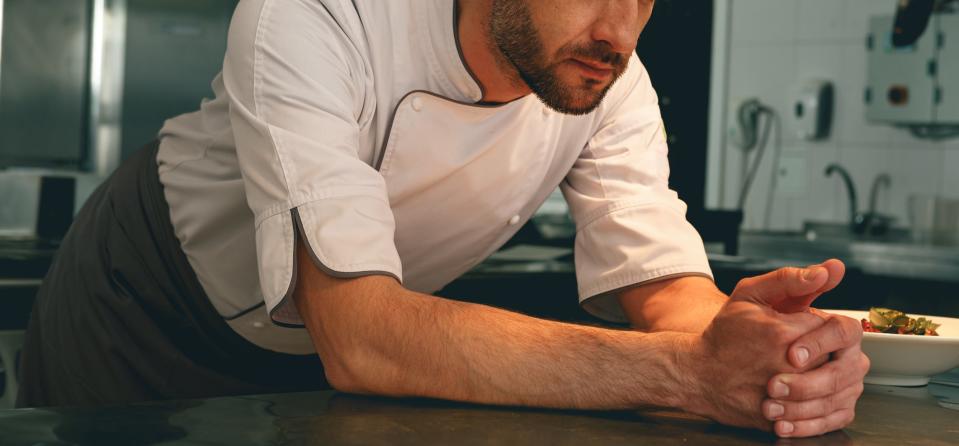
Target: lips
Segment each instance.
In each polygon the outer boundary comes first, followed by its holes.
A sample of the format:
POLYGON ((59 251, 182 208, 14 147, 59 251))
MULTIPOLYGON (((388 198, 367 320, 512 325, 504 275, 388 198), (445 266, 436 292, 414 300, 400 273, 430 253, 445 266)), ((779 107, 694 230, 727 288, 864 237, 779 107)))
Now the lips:
POLYGON ((591 61, 574 58, 569 60, 587 77, 603 80, 611 76, 614 72, 614 68, 612 65, 599 63, 591 61))
POLYGON ((600 71, 611 71, 615 68, 613 65, 581 59, 575 58, 573 60, 589 67, 595 70, 600 71))

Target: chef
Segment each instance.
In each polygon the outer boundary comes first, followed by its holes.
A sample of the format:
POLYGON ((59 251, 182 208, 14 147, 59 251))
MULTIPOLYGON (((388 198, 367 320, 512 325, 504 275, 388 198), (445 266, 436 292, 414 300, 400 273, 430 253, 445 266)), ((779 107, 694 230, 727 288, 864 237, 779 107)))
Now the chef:
POLYGON ((772 430, 782 436, 809 436, 841 428, 851 422, 868 362, 859 349, 861 331, 855 321, 809 310, 811 301, 840 282, 844 267, 836 260, 806 268, 790 268, 743 281, 729 298, 715 288, 700 237, 684 218, 685 206, 668 187, 667 147, 655 92, 633 48, 653 9, 653 0, 241 0, 233 18, 222 73, 212 82, 216 98, 166 123, 157 140, 131 158, 93 194, 77 217, 39 293, 23 355, 21 406, 78 405, 326 388, 365 394, 431 397, 481 403, 591 409, 631 408, 650 405, 676 407, 729 424, 772 430), (429 296, 501 247, 559 185, 576 221, 575 264, 581 304, 586 311, 611 321, 630 322, 637 330, 611 330, 542 320, 484 306, 429 296))

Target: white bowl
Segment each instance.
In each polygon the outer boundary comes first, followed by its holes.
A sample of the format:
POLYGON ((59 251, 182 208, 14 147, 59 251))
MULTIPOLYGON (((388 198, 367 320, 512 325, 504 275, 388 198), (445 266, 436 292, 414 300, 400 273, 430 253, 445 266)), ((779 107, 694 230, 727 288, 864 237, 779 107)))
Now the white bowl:
MULTIPOLYGON (((862 350, 871 360, 871 367, 864 381, 871 384, 903 386, 922 386, 928 384, 930 377, 946 372, 959 366, 959 319, 944 317, 906 313, 913 318, 924 317, 942 325, 936 330, 939 336, 923 336, 865 332, 862 341, 862 350)), ((857 320, 868 319, 868 311, 822 310, 831 313, 846 316, 857 320)))

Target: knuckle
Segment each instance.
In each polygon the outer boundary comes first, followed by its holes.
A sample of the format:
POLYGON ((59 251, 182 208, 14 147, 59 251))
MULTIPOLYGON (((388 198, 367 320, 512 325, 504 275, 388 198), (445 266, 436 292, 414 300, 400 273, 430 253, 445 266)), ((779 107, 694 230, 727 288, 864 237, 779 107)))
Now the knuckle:
POLYGON ((854 338, 857 343, 861 343, 864 333, 861 322, 851 318, 845 317, 844 319, 846 328, 852 333, 853 340, 854 338))
POLYGON ((827 430, 826 421, 822 418, 816 418, 806 422, 806 436, 810 436, 819 435, 825 433, 827 430))
POLYGON ((860 363, 861 371, 863 376, 867 373, 871 367, 871 361, 868 356, 861 352, 860 357, 860 363))
POLYGON ((800 378, 789 381, 789 387, 790 391, 788 397, 792 401, 805 401, 811 398, 810 386, 809 386, 805 377, 800 378))
POLYGON ((810 344, 811 349, 810 354, 813 356, 818 356, 824 354, 829 353, 828 344, 822 336, 817 336, 812 339, 815 341, 810 344))
POLYGON ((843 346, 847 346, 852 345, 858 341, 855 336, 851 331, 848 324, 843 323, 842 319, 834 318, 829 321, 832 330, 832 334, 836 337, 843 346))
POLYGON ((742 279, 738 281, 734 289, 733 294, 737 294, 741 293, 745 289, 749 288, 754 284, 755 279, 751 277, 747 277, 742 279))
POLYGON ((767 326, 766 330, 769 335, 777 344, 781 344, 786 343, 790 340, 790 334, 788 328, 784 324, 776 323, 771 323, 767 326))
POLYGON ((829 403, 823 400, 815 400, 817 401, 812 401, 796 404, 796 411, 795 409, 796 419, 802 420, 815 418, 823 415, 828 410, 825 406, 829 403))
POLYGON ((847 334, 847 338, 854 344, 860 343, 863 336, 863 331, 861 323, 851 318, 843 317, 840 319, 844 329, 847 334))
POLYGON ((784 408, 784 413, 781 419, 794 420, 800 420, 808 418, 806 415, 809 410, 804 403, 785 401, 780 401, 784 408))
POLYGON ((774 276, 777 281, 784 282, 789 280, 794 277, 798 276, 799 270, 798 268, 790 267, 785 267, 779 269, 774 272, 774 276))

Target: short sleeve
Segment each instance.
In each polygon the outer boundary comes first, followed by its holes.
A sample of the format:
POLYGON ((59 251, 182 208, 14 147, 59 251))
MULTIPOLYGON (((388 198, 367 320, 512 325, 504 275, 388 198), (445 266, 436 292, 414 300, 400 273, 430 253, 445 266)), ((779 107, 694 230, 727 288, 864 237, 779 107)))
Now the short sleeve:
POLYGON ((302 236, 318 266, 333 276, 384 274, 401 279, 401 263, 393 241, 395 225, 382 176, 358 155, 360 123, 369 107, 369 71, 359 49, 364 43, 348 35, 349 23, 333 14, 323 2, 312 0, 262 0, 240 2, 231 25, 223 76, 230 107, 230 119, 247 202, 254 214, 258 274, 266 306, 275 323, 295 325, 303 324, 290 297, 296 280, 294 253, 296 238, 302 236))
POLYGON ((603 106, 601 122, 561 186, 577 228, 575 244, 575 265, 581 306, 595 316, 615 322, 627 322, 626 318, 613 292, 622 288, 669 276, 690 275, 712 276, 701 237, 685 218, 686 206, 669 187, 668 150, 657 98, 644 67, 634 54, 626 72, 611 90, 603 106))

